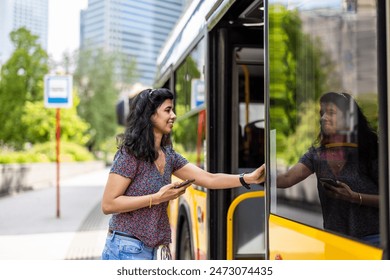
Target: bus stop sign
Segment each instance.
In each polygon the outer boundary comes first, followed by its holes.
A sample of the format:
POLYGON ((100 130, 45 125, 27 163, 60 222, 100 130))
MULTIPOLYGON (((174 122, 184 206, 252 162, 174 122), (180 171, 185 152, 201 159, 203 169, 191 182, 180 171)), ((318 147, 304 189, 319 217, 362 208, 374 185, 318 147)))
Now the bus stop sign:
POLYGON ((68 108, 72 107, 72 84, 73 80, 71 75, 45 75, 45 79, 44 102, 46 108, 68 108))

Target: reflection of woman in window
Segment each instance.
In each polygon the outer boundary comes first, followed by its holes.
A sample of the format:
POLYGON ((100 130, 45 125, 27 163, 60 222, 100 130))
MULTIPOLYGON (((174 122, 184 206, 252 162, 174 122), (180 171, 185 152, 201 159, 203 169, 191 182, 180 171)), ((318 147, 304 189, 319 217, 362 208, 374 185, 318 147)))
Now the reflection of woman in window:
POLYGON ((324 228, 341 233, 379 245, 379 211, 378 206, 379 202, 378 189, 378 135, 373 131, 358 105, 349 94, 343 93, 328 92, 320 98, 321 131, 317 139, 318 145, 311 147, 290 170, 277 176, 277 184, 278 188, 288 188, 303 180, 313 173, 317 176, 318 183, 317 185, 323 214, 324 228))

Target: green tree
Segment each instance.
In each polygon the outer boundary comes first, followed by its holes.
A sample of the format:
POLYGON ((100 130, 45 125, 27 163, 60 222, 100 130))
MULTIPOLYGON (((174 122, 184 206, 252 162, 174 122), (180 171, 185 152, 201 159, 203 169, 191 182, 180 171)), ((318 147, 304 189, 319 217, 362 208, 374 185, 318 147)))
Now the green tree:
MULTIPOLYGON (((56 137, 56 109, 52 108, 44 108, 44 104, 42 100, 34 102, 27 101, 24 107, 22 119, 21 121, 26 129, 24 133, 27 141, 32 144, 51 142, 55 143, 56 137)), ((75 91, 73 97, 73 108, 61 109, 60 114, 60 122, 61 130, 60 132, 61 140, 85 146, 91 138, 87 132, 89 128, 89 124, 81 118, 77 113, 77 108, 79 104, 79 99, 75 91)))
POLYGON ((27 101, 33 102, 39 100, 43 100, 43 76, 48 73, 48 55, 37 42, 38 36, 33 35, 25 28, 20 28, 10 33, 10 39, 14 46, 15 50, 7 62, 2 66, 0 76, 0 122, 1 126, 0 133, 0 143, 17 149, 21 149, 26 141, 24 132, 27 128, 21 120, 24 113, 24 106, 27 101))
POLYGON ((122 90, 124 85, 128 85, 135 76, 135 61, 123 54, 106 52, 102 49, 86 49, 81 51, 77 54, 76 61, 76 69, 74 75, 74 82, 78 89, 80 96, 80 105, 78 108, 78 112, 82 118, 86 120, 90 125, 89 133, 91 138, 88 144, 90 150, 97 151, 104 142, 115 135, 117 131, 116 109, 116 105, 120 91, 122 90))

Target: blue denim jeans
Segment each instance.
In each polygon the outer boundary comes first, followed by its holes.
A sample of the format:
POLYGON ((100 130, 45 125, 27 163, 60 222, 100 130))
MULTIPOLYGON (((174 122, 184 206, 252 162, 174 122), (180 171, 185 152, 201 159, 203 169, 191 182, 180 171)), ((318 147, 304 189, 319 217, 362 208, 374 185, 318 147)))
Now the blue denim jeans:
POLYGON ((141 241, 135 238, 128 237, 119 235, 114 231, 112 234, 108 233, 106 240, 105 246, 102 253, 102 260, 152 260, 156 259, 156 252, 155 248, 148 247, 141 241))

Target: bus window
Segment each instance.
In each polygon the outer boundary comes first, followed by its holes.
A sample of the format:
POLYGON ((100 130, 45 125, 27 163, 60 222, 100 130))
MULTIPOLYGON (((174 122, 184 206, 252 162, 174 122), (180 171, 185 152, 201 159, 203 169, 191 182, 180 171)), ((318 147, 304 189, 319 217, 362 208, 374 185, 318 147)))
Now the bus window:
POLYGON ((264 108, 264 92, 263 59, 263 50, 259 48, 238 48, 235 53, 236 59, 236 65, 238 77, 239 115, 239 126, 238 130, 239 140, 239 168, 255 168, 264 162, 264 108))
POLYGON ((175 110, 178 117, 173 136, 175 143, 175 149, 186 157, 190 161, 204 168, 205 125, 206 119, 204 101, 205 97, 204 82, 204 56, 201 54, 204 49, 203 41, 201 41, 180 66, 176 72, 175 87, 176 99, 175 110))
POLYGON ((362 127, 364 121, 357 112, 361 109, 375 133, 378 127, 377 54, 376 0, 354 1, 354 5, 345 5, 345 1, 275 1, 269 1, 269 74, 271 147, 275 147, 270 156, 271 166, 276 166, 276 172, 271 177, 272 213, 301 223, 364 242, 366 236, 379 235, 379 214, 378 205, 368 205, 366 199, 370 196, 378 198, 378 156, 375 144, 367 146, 366 155, 363 150, 371 136, 363 136, 367 132, 362 127), (351 191, 351 198, 332 192, 320 180, 321 176, 343 182, 343 188, 351 191), (339 126, 332 132, 329 127, 337 122, 331 118, 330 114, 344 117, 337 120, 339 126), (328 99, 320 99, 327 92, 333 92, 328 99))

